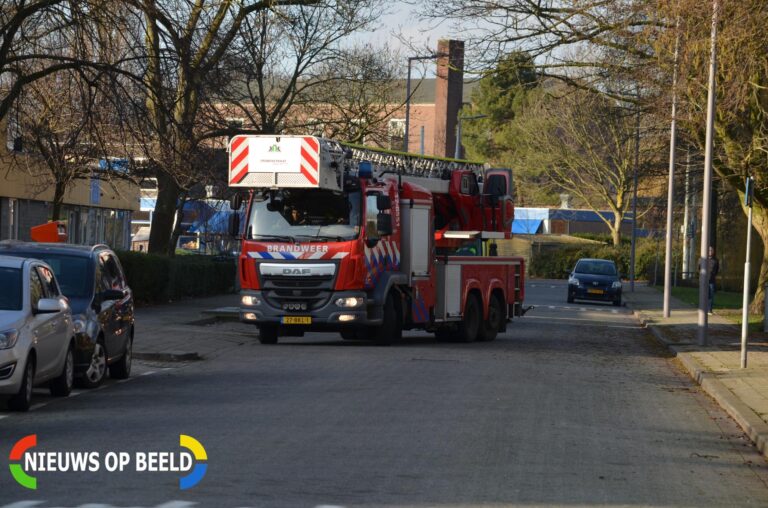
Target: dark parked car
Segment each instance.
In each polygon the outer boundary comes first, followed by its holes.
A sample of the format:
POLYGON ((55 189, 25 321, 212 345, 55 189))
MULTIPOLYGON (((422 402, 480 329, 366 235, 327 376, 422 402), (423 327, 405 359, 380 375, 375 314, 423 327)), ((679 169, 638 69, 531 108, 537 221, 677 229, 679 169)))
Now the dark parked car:
POLYGON ((616 306, 620 306, 622 302, 622 284, 615 263, 609 260, 585 258, 578 260, 573 270, 569 273, 567 302, 572 304, 575 299, 609 301, 616 306))
POLYGON ((75 370, 78 382, 88 388, 99 386, 105 378, 107 369, 113 378, 122 379, 129 377, 131 369, 134 332, 134 305, 132 292, 126 282, 123 270, 115 253, 104 245, 89 246, 49 243, 33 243, 3 240, 0 244, 0 255, 9 255, 40 259, 49 265, 53 270, 62 292, 68 298, 72 312, 75 336, 75 370))

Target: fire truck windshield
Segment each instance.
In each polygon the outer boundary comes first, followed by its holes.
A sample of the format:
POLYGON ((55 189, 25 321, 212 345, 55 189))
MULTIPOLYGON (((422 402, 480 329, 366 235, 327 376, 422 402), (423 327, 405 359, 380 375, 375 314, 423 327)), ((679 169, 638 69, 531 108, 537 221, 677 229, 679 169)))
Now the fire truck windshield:
POLYGON ((246 238, 255 240, 316 241, 338 241, 355 239, 359 234, 361 218, 361 193, 357 191, 342 194, 324 190, 312 189, 288 189, 272 195, 268 191, 261 195, 255 195, 250 212, 246 238))

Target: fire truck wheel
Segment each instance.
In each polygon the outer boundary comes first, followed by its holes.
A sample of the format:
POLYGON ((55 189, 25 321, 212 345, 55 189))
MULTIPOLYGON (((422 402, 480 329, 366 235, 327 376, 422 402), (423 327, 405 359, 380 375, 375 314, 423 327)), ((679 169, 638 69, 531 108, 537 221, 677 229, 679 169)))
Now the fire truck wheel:
POLYGON ((481 326, 482 316, 482 312, 478 297, 474 294, 470 294, 467 301, 463 318, 458 327, 456 336, 459 341, 464 342, 474 342, 478 337, 481 326))
POLYGON ((384 308, 383 324, 370 330, 369 336, 377 345, 387 345, 402 339, 402 319, 400 314, 397 309, 397 305, 394 293, 390 292, 386 300, 384 308))
POLYGON ((501 303, 496 295, 492 295, 489 304, 489 312, 488 319, 483 322, 480 328, 478 339, 481 341, 493 341, 497 335, 500 327, 503 314, 503 308, 501 303))
POLYGON ((258 339, 261 344, 276 344, 278 341, 278 325, 259 325, 259 339, 258 339))

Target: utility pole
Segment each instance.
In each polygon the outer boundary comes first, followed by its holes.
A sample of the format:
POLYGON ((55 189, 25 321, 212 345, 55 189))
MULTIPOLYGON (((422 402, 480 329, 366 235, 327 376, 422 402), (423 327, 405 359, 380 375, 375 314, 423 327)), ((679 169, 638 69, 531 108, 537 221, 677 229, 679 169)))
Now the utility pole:
POLYGON ((683 242, 682 279, 688 280, 690 269, 690 250, 692 246, 690 240, 692 223, 691 222, 691 193, 690 170, 690 149, 688 147, 686 160, 685 181, 684 214, 683 225, 683 242))
POLYGON ((638 100, 636 118, 635 147, 635 156, 633 174, 633 189, 632 212, 631 250, 630 255, 630 291, 634 293, 635 285, 635 271, 636 249, 637 223, 637 196, 638 178, 640 135, 640 107, 639 103, 640 95, 638 89, 637 96, 638 100))
POLYGON ((712 186, 712 164, 716 87, 717 51, 717 28, 719 13, 719 0, 713 0, 713 9, 711 29, 711 49, 709 69, 707 117, 706 131, 702 207, 701 241, 700 246, 699 273, 698 343, 701 347, 708 345, 708 327, 709 271, 708 252, 710 245, 712 186))
POLYGON ((677 35, 675 44, 673 77, 672 90, 672 100, 671 121, 668 193, 666 228, 665 261, 663 306, 663 318, 670 318, 671 278, 672 252, 672 239, 674 196, 674 180, 676 149, 676 128, 677 106, 677 82, 679 43, 679 16, 676 22, 677 35))
POLYGON ((747 239, 744 275, 743 290, 742 329, 741 330, 741 368, 747 368, 747 343, 749 315, 750 277, 751 240, 752 224, 752 199, 753 195, 754 181, 751 177, 747 177, 745 188, 745 205, 748 209, 747 239))

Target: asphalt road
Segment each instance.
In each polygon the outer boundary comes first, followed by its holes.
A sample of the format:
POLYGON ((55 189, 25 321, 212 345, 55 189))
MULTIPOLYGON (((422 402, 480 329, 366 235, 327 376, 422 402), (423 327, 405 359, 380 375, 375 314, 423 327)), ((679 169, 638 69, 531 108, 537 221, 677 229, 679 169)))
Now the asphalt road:
MULTIPOLYGON (((537 307, 492 343, 440 344, 426 333, 411 333, 406 343, 385 348, 341 341, 331 334, 284 339, 276 347, 247 342, 210 360, 188 364, 139 366, 140 376, 65 400, 49 401, 26 415, 0 413, 0 435, 4 462, 17 439, 35 432, 39 451, 77 451, 118 452, 179 451, 179 434, 194 436, 207 450, 208 473, 197 486, 181 492, 178 472, 37 473, 38 490, 25 490, 14 482, 5 466, 0 467, 0 507, 161 506, 165 508, 263 506, 584 506, 768 506, 768 467, 734 422, 688 380, 625 309, 599 304, 566 304, 563 282, 534 281, 527 287, 527 301, 537 307)), ((200 331, 215 340, 215 326, 200 331)))

